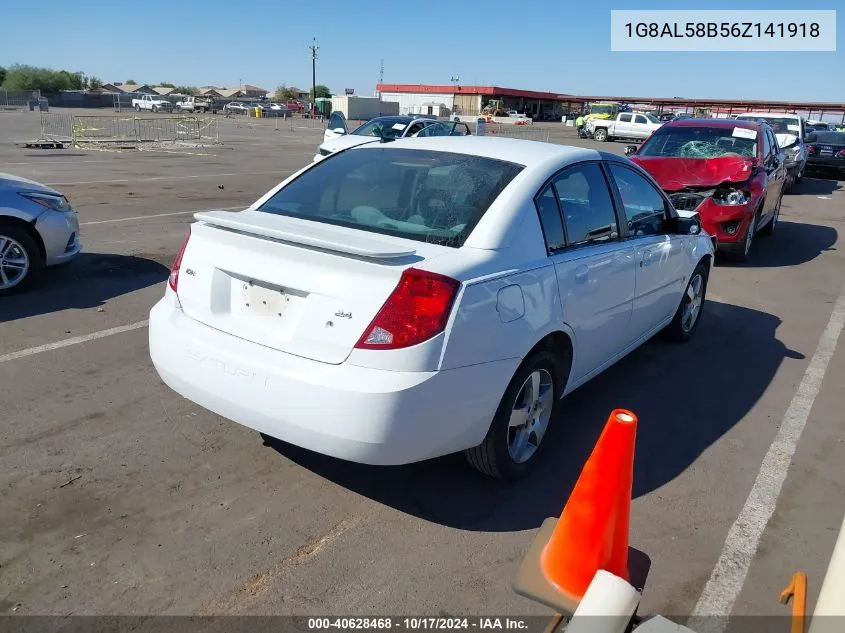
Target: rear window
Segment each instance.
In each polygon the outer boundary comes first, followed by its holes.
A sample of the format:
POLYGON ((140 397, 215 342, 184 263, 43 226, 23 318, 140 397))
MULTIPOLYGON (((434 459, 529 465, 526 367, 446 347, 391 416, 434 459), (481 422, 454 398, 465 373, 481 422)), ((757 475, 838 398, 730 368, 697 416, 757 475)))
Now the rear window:
POLYGON ((845 145, 845 132, 817 131, 813 131, 808 136, 807 141, 811 143, 815 142, 839 145, 845 145))
POLYGON ((279 191, 260 207, 260 211, 460 248, 492 202, 524 167, 513 163, 463 154, 384 147, 349 150, 323 160, 279 191))

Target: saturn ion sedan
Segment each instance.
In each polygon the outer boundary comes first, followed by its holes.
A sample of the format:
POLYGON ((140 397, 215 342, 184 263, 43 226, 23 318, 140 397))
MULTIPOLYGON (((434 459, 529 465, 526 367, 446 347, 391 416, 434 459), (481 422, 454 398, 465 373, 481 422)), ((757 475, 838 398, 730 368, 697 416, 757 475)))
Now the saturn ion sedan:
POLYGON ((0 172, 0 296, 21 290, 35 282, 44 268, 69 262, 81 252, 78 218, 65 196, 51 188, 33 181, 0 172))
POLYGON ((506 480, 523 476, 535 461, 559 400, 661 331, 682 342, 692 338, 700 322, 714 247, 694 214, 679 214, 648 174, 625 158, 593 150, 512 139, 481 137, 430 137, 359 146, 338 152, 297 172, 242 212, 199 212, 175 259, 164 297, 150 310, 149 353, 160 376, 169 387, 203 407, 264 434, 330 456, 373 465, 404 464, 462 451, 480 471, 506 480))

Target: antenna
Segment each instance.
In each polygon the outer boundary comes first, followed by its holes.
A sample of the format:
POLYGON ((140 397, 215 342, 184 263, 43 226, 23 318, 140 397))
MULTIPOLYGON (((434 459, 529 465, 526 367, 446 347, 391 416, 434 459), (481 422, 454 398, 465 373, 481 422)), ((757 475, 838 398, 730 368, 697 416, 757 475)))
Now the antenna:
MULTIPOLYGON (((384 60, 383 57, 380 61, 379 81, 378 83, 380 87, 384 82, 384 60)), ((381 91, 377 85, 376 96, 380 99, 381 97, 381 91)))

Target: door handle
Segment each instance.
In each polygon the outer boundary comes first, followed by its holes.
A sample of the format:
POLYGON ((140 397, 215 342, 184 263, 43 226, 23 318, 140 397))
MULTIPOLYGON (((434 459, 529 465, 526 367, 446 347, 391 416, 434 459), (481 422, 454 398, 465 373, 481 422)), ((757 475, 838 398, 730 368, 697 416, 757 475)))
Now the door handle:
POLYGON ((576 282, 583 282, 587 280, 589 271, 588 267, 585 265, 581 265, 575 269, 575 278, 576 282))

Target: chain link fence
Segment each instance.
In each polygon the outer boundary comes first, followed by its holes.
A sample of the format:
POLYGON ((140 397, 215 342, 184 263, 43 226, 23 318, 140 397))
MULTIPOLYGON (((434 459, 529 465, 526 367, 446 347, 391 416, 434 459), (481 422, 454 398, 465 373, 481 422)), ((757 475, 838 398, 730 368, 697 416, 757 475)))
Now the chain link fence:
POLYGON ((179 116, 145 117, 129 116, 88 116, 42 113, 41 122, 40 140, 68 143, 74 147, 86 149, 176 149, 199 148, 219 144, 219 128, 217 117, 179 116))
POLYGON ((39 90, 32 91, 28 90, 8 90, 0 89, 0 110, 16 110, 29 108, 31 102, 36 104, 41 100, 41 95, 39 90))

